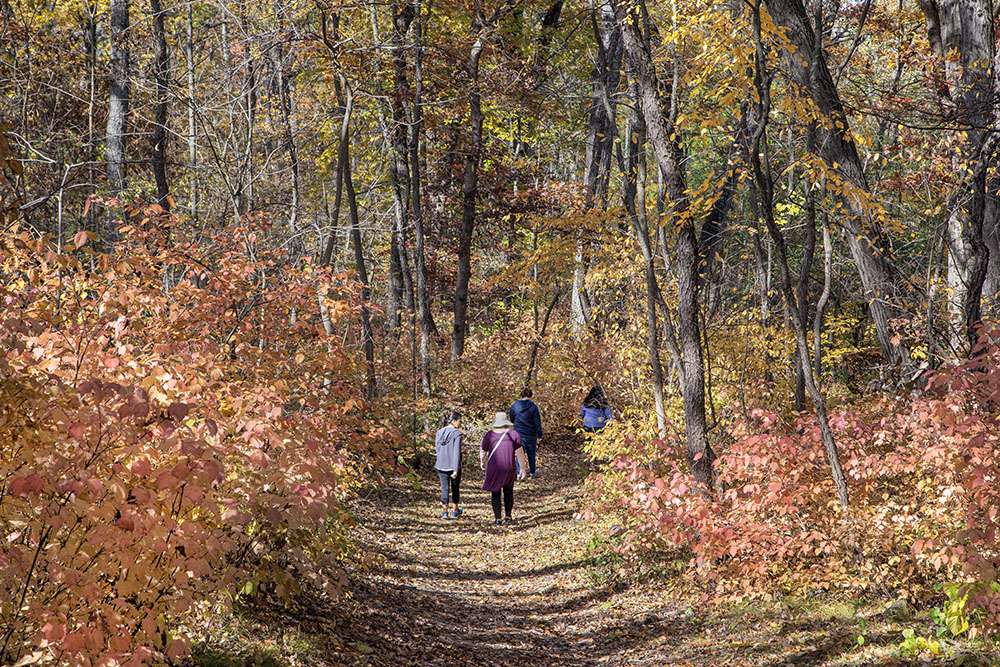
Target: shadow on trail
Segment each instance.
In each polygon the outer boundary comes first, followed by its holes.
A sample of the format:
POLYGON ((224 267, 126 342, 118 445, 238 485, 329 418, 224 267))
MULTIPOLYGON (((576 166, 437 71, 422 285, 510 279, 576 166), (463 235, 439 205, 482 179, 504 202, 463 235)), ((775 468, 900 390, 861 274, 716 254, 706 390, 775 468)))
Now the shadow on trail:
POLYGON ((576 434, 561 433, 539 454, 540 476, 515 485, 515 524, 493 527, 488 494, 479 490, 482 474, 477 470, 463 476, 464 517, 454 521, 437 518, 437 481, 430 470, 420 471, 420 484, 397 485, 391 493, 371 494, 358 512, 367 549, 381 557, 383 564, 368 576, 358 577, 351 597, 338 611, 337 634, 346 647, 356 649, 357 664, 378 665, 578 665, 601 664, 617 652, 618 643, 601 635, 601 607, 611 600, 613 591, 597 586, 588 574, 587 527, 572 519, 578 508, 579 485, 586 472, 576 434))

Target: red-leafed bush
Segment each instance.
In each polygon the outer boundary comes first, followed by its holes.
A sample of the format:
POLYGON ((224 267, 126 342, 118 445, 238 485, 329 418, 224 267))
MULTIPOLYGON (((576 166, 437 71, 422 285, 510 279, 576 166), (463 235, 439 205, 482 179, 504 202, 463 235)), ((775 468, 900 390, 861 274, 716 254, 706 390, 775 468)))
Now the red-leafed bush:
POLYGON ((918 398, 860 402, 830 415, 851 496, 851 508, 845 514, 839 507, 816 423, 808 416, 786 424, 774 414, 757 410, 731 426, 716 465, 717 491, 710 495, 698 492, 684 462, 682 443, 670 441, 634 442, 625 437, 618 442, 619 456, 593 483, 599 506, 616 508, 624 525, 620 550, 638 560, 666 550, 685 559, 716 598, 751 597, 838 587, 919 597, 930 595, 932 582, 961 583, 959 597, 968 593, 967 610, 978 612, 982 628, 992 631, 1000 621, 998 513, 1000 501, 1000 352, 991 342, 974 361, 933 374, 918 398))
POLYGON ((221 605, 263 586, 281 596, 308 582, 335 594, 344 580, 338 561, 347 556, 349 519, 339 504, 345 493, 386 456, 396 437, 382 422, 377 407, 361 400, 355 354, 343 347, 343 337, 326 335, 318 309, 322 301, 338 333, 354 319, 357 301, 353 285, 343 277, 284 264, 281 254, 256 246, 256 239, 244 230, 230 228, 202 246, 182 243, 163 251, 136 229, 125 229, 123 237, 143 240, 116 246, 114 259, 77 248, 70 254, 55 254, 44 240, 16 230, 5 235, 0 278, 2 357, 0 361, 0 663, 57 661, 62 664, 143 664, 162 652, 172 657, 187 649, 184 635, 176 631, 202 604, 221 605))

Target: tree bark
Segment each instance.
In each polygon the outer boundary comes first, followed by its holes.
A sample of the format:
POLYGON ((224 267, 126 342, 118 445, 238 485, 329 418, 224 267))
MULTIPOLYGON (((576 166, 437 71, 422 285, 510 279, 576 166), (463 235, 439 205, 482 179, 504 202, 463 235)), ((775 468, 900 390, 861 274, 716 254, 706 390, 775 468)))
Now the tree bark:
POLYGON ((466 63, 467 95, 470 115, 464 169, 462 196, 462 215, 458 238, 456 281, 454 304, 453 334, 451 353, 453 362, 458 360, 464 353, 467 330, 468 291, 471 274, 471 245, 476 219, 476 205, 482 146, 484 116, 479 87, 480 60, 484 46, 485 37, 484 32, 485 27, 480 0, 476 0, 476 10, 472 28, 474 40, 466 63))
POLYGON ((824 119, 817 127, 817 142, 819 154, 839 180, 834 189, 843 213, 840 218, 845 229, 849 248, 863 286, 884 358, 891 365, 908 365, 910 361, 908 350, 899 342, 894 342, 891 321, 895 319, 910 319, 906 299, 913 296, 908 281, 896 271, 891 261, 887 244, 872 202, 863 169, 837 89, 801 0, 766 0, 768 11, 778 26, 786 29, 788 48, 786 60, 793 80, 809 96, 824 119))
POLYGON ((190 214, 193 220, 197 220, 198 216, 199 180, 197 165, 197 129, 195 115, 196 100, 195 95, 194 40, 193 11, 193 3, 188 3, 186 15, 186 31, 185 52, 187 63, 187 86, 188 102, 187 106, 188 132, 188 164, 190 183, 190 214))
POLYGON ((841 508, 845 512, 849 507, 849 497, 845 479, 839 460, 839 452, 830 427, 824 399, 815 382, 809 358, 805 322, 792 283, 784 235, 775 222, 773 213, 774 195, 774 183, 770 165, 770 155, 766 129, 770 110, 770 75, 767 71, 765 49, 761 36, 760 0, 756 0, 753 16, 753 28, 756 48, 755 59, 755 85, 760 106, 758 126, 755 130, 751 146, 750 156, 761 204, 761 214, 775 247, 786 315, 795 333, 799 365, 803 373, 804 381, 812 402, 841 508))
POLYGON ((423 40, 427 17, 422 15, 420 0, 414 0, 414 88, 408 148, 409 152, 411 192, 411 205, 414 225, 415 245, 415 276, 418 317, 421 330, 419 348, 421 368, 421 385, 424 396, 431 397, 430 345, 431 333, 434 327, 431 310, 431 303, 427 288, 427 273, 425 257, 425 235, 421 191, 420 139, 423 116, 422 100, 423 84, 423 40))
POLYGON ((701 343, 698 291, 698 267, 700 258, 696 233, 680 162, 680 156, 669 111, 664 109, 660 95, 660 86, 653 62, 637 23, 630 16, 628 5, 615 3, 614 7, 617 20, 622 32, 626 58, 634 74, 639 94, 639 108, 645 121, 653 151, 664 177, 669 208, 667 214, 677 232, 678 306, 678 324, 682 358, 683 381, 682 385, 688 453, 695 480, 709 490, 714 488, 713 463, 715 456, 707 437, 704 370, 701 343))
MULTIPOLYGON (((812 178, 806 178, 806 185, 804 213, 804 232, 801 263, 799 269, 796 286, 796 293, 799 317, 803 324, 808 323, 809 300, 809 277, 815 253, 816 239, 816 206, 812 178)), ((805 408, 806 391, 805 374, 807 370, 802 367, 801 358, 797 354, 796 365, 795 410, 801 413, 805 408)), ((811 153, 815 150, 814 141, 814 128, 810 126, 807 137, 807 152, 811 153)), ((806 355, 808 360, 808 347, 806 355)))
POLYGON ((989 0, 917 0, 924 14, 929 42, 938 57, 946 88, 941 93, 952 113, 955 126, 948 143, 953 171, 959 179, 948 199, 948 264, 947 281, 951 297, 950 310, 955 320, 959 321, 970 352, 976 347, 981 319, 982 294, 990 259, 990 252, 985 233, 988 173, 996 171, 996 132, 998 121, 995 102, 1000 86, 996 75, 993 3, 989 0))
MULTIPOLYGON (((130 103, 130 54, 127 31, 129 24, 129 0, 110 0, 110 71, 106 150, 107 179, 112 196, 117 197, 126 189, 127 183, 126 155, 128 131, 128 118, 130 103)), ((105 235, 110 246, 119 239, 116 221, 121 219, 119 214, 112 215, 105 235)))
POLYGON ((169 69, 169 56, 164 27, 164 10, 162 10, 160 0, 150 0, 150 8, 155 49, 153 65, 153 72, 156 100, 154 129, 152 139, 152 167, 157 190, 157 202, 166 211, 170 210, 169 188, 166 165, 167 140, 169 69))

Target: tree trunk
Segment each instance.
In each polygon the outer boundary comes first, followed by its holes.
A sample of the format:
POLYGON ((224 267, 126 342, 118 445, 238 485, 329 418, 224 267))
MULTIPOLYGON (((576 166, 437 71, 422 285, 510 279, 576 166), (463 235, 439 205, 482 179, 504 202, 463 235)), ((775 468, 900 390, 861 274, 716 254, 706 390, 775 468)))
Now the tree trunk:
POLYGON ((193 220, 197 220, 198 216, 199 178, 197 167, 197 131, 195 119, 195 107, 196 103, 195 90, 194 54, 193 35, 194 31, 193 22, 193 3, 187 3, 185 55, 187 60, 187 86, 188 102, 187 107, 188 125, 188 163, 190 183, 190 214, 193 220))
POLYGON ((484 115, 482 109, 479 87, 480 60, 484 44, 484 27, 479 14, 474 22, 475 40, 471 48, 466 66, 466 74, 468 78, 468 100, 470 117, 462 194, 462 216, 458 239, 457 263, 452 348, 452 361, 458 360, 464 353, 467 328, 468 289, 471 275, 471 243, 475 225, 479 172, 481 158, 484 115))
POLYGON ((414 39, 414 89, 408 148, 410 161, 411 203, 414 224, 415 246, 416 295, 418 315, 421 330, 419 349, 421 368, 421 384, 424 396, 431 397, 430 341, 433 324, 430 299, 427 289, 427 272, 425 258, 425 236, 421 192, 420 138, 423 115, 422 102, 423 80, 423 36, 427 18, 421 15, 420 0, 415 0, 414 39))
POLYGON ((619 87, 622 58, 622 35, 614 14, 611 0, 597 0, 600 4, 593 7, 590 13, 595 42, 598 50, 596 63, 591 73, 591 102, 586 143, 586 161, 584 181, 587 199, 585 205, 588 210, 596 206, 606 207, 612 157, 615 115, 615 95, 619 87))
POLYGON ((766 0, 768 11, 778 26, 786 29, 788 40, 787 63, 793 79, 803 90, 808 92, 819 113, 826 119, 817 126, 817 142, 820 156, 842 182, 836 188, 842 213, 840 219, 845 228, 849 249, 860 276, 883 355, 890 365, 909 365, 909 351, 899 342, 893 342, 891 320, 900 318, 911 319, 906 307, 906 298, 913 296, 908 281, 897 273, 890 260, 889 249, 877 218, 872 212, 875 206, 871 201, 863 169, 837 89, 801 0, 766 0))
MULTIPOLYGON (((954 319, 959 322, 971 354, 978 341, 983 287, 986 279, 990 252, 985 233, 988 173, 996 171, 996 128, 998 120, 994 104, 1000 85, 996 75, 993 3, 989 0, 917 0, 925 17, 928 39, 943 71, 946 89, 942 92, 953 111, 956 128, 948 141, 953 173, 958 175, 958 181, 948 199, 948 264, 947 281, 951 298, 950 309, 954 319)), ((955 344, 964 336, 957 335, 955 344)))
POLYGON ((813 323, 814 345, 814 376, 818 386, 822 372, 822 341, 823 319, 828 301, 831 293, 832 281, 832 270, 833 252, 826 215, 824 213, 822 225, 822 236, 824 252, 824 281, 822 291, 817 301, 816 310, 813 323))
POLYGON ((846 511, 849 507, 848 490, 839 459, 839 452, 833 437, 826 411, 825 401, 814 380, 808 353, 805 323, 801 307, 797 304, 791 278, 784 235, 775 222, 773 213, 774 197, 774 183, 770 165, 770 155, 766 128, 770 111, 770 74, 766 71, 765 48, 761 38, 760 13, 761 0, 757 0, 753 17, 753 28, 756 46, 756 63, 755 80, 760 108, 758 116, 760 121, 755 131, 750 151, 750 158, 760 199, 762 217, 775 246, 786 315, 792 326, 796 339, 798 357, 805 384, 813 404, 821 435, 842 510, 846 511))
MULTIPOLYGON (((796 291, 799 318, 803 324, 808 322, 809 300, 809 276, 814 258, 816 241, 816 206, 812 178, 806 178, 806 185, 804 219, 805 224, 801 263, 799 268, 796 291)), ((796 366, 795 410, 801 413, 805 408, 806 389, 805 376, 807 369, 802 367, 801 355, 796 355, 796 366)), ((814 128, 810 126, 807 137, 807 152, 813 153, 814 149, 814 128)), ((808 359, 808 349, 805 358, 808 359)))
MULTIPOLYGON (((128 118, 130 103, 130 56, 127 31, 129 24, 129 0, 110 0, 110 71, 106 150, 107 179, 112 196, 117 197, 126 189, 127 181, 126 154, 128 130, 128 118)), ((111 216, 105 238, 110 246, 119 239, 116 221, 121 219, 119 212, 111 216)))
POLYGON ((157 202, 167 212, 170 208, 169 189, 166 166, 168 105, 167 101, 169 81, 169 55, 164 28, 164 12, 161 8, 160 0, 150 0, 150 8, 155 49, 153 71, 156 100, 155 109, 155 120, 152 141, 152 167, 157 190, 157 202))
POLYGON ((298 212, 300 204, 300 179, 298 155, 298 149, 296 143, 297 127, 297 116, 292 87, 292 74, 285 71, 284 54, 280 44, 275 47, 274 62, 275 71, 278 78, 279 97, 286 153, 287 151, 291 176, 291 190, 292 198, 288 221, 288 228, 292 238, 290 245, 295 260, 304 253, 304 243, 301 237, 298 220, 298 212))
POLYGON ((696 231, 690 215, 690 204, 680 164, 680 156, 669 114, 663 107, 660 96, 660 86, 654 66, 638 27, 624 4, 615 4, 616 17, 622 31, 625 54, 635 78, 639 95, 639 108, 646 123, 653 151, 663 175, 668 199, 670 224, 677 229, 678 309, 678 324, 682 358, 683 381, 682 386, 688 451, 693 474, 697 482, 709 490, 714 489, 713 464, 715 456, 707 437, 704 370, 701 346, 698 288, 699 251, 696 231))
POLYGON ((556 290, 545 312, 540 330, 533 344, 526 376, 524 387, 530 387, 533 383, 536 366, 537 357, 539 348, 544 337, 551 314, 562 292, 562 286, 556 288, 556 290))

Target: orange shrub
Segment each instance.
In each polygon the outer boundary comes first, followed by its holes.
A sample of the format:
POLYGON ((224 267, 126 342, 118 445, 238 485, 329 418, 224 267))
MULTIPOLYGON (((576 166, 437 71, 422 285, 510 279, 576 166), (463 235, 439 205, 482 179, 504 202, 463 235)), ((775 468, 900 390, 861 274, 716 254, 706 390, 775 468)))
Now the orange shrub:
MULTIPOLYGON (((348 489, 388 453, 397 436, 382 423, 377 407, 360 400, 355 356, 322 330, 316 302, 324 298, 334 321, 345 327, 357 305, 353 286, 341 277, 282 265, 282 255, 257 247, 255 237, 243 230, 231 228, 203 249, 186 243, 165 251, 149 251, 150 243, 122 244, 114 258, 84 254, 87 235, 77 235, 75 252, 59 256, 25 232, 8 233, 3 261, 0 383, 0 663, 54 662, 84 665, 143 664, 162 654, 172 657, 186 651, 186 639, 175 630, 201 600, 225 603, 265 585, 281 596, 307 581, 335 594, 344 577, 336 562, 345 555, 348 519, 339 502, 348 489)), ((142 238, 140 231, 126 228, 124 238, 142 238)))

